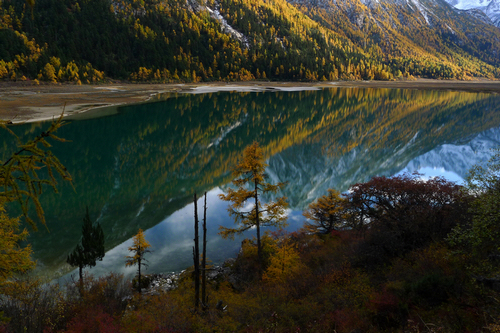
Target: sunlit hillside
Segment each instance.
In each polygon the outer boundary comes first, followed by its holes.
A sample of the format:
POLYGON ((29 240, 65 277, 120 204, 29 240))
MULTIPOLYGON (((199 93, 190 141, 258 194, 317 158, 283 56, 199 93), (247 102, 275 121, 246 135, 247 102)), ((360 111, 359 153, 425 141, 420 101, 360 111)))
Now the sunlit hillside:
POLYGON ((109 78, 139 81, 172 82, 272 80, 307 81, 334 80, 382 80, 420 77, 450 79, 467 79, 475 77, 497 78, 500 61, 500 30, 467 12, 458 11, 441 0, 405 2, 396 1, 366 2, 355 0, 333 2, 237 0, 233 1, 140 0, 35 1, 32 7, 23 0, 11 0, 0 2, 0 79, 16 81, 21 80, 86 83, 100 82, 109 78))

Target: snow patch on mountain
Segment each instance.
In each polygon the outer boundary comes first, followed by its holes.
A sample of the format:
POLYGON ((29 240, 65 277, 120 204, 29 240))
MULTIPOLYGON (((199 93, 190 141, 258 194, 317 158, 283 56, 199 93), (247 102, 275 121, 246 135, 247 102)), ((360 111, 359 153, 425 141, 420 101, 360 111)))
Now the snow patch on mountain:
POLYGON ((486 23, 496 25, 494 26, 500 27, 500 0, 445 0, 447 3, 457 9, 467 11, 471 15, 475 17, 480 19, 486 23), (485 15, 490 21, 485 20, 478 12, 478 11, 485 15))
POLYGON ((491 19, 494 25, 499 26, 500 26, 500 1, 498 0, 492 0, 488 6, 487 7, 485 12, 487 16, 491 19))
POLYGON ((210 14, 210 16, 214 19, 218 20, 221 24, 221 28, 223 32, 229 34, 234 38, 238 40, 243 44, 245 48, 249 48, 250 46, 249 41, 248 43, 248 38, 228 24, 228 23, 221 14, 219 10, 219 8, 220 4, 216 1, 215 2, 215 8, 213 9, 206 7, 205 8, 210 14))
POLYGON ((463 10, 467 10, 477 8, 482 9, 486 9, 486 8, 492 0, 446 0, 450 5, 458 9, 463 10))
POLYGON ((430 24, 429 15, 428 17, 429 12, 427 8, 426 7, 422 5, 422 3, 417 0, 407 0, 407 2, 408 6, 414 10, 418 11, 421 13, 425 20, 428 25, 430 25, 430 24))
POLYGON ((221 31, 230 35, 239 41, 243 44, 246 49, 250 47, 249 41, 248 43, 248 38, 228 24, 228 23, 221 14, 219 10, 220 6, 219 1, 214 1, 214 9, 212 9, 207 6, 201 4, 196 0, 186 0, 186 4, 191 12, 197 13, 201 11, 207 11, 213 19, 218 20, 221 24, 221 31))

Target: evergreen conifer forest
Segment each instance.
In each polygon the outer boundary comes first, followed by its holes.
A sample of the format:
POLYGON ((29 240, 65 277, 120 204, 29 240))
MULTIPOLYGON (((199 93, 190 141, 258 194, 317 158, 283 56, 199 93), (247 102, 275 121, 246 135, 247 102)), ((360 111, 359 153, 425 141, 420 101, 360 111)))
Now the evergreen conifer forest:
POLYGON ((456 10, 443 1, 423 2, 417 7, 395 1, 365 2, 358 0, 313 3, 308 1, 218 0, 199 1, 193 0, 87 0, 83 1, 65 0, 1 0, 0 5, 0 80, 30 80, 57 82, 94 83, 109 79, 155 82, 241 81, 252 80, 323 81, 342 80, 384 80, 420 77, 427 78, 466 80, 477 77, 495 78, 499 76, 500 56, 500 30, 492 24, 472 13, 456 10))

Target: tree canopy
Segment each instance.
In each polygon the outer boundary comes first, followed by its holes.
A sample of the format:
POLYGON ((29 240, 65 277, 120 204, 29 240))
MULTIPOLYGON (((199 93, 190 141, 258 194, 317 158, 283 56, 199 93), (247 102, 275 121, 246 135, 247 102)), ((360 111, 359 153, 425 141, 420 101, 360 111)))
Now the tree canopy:
POLYGON ((402 254, 425 245, 444 238, 457 223, 467 219, 468 196, 462 191, 460 186, 439 177, 422 180, 419 174, 404 174, 391 177, 374 177, 366 183, 359 183, 352 186, 346 196, 351 212, 370 229, 369 250, 374 258, 389 257, 402 254))
POLYGON ((288 206, 286 201, 286 197, 279 197, 274 201, 270 201, 266 203, 262 203, 262 195, 268 193, 277 193, 286 183, 279 183, 275 185, 266 182, 265 169, 267 165, 264 161, 262 150, 256 140, 253 144, 245 148, 242 159, 233 169, 233 176, 237 177, 231 182, 237 189, 229 188, 226 193, 219 196, 222 200, 231 202, 228 208, 228 212, 238 226, 234 228, 219 227, 219 234, 224 238, 228 237, 233 238, 235 234, 239 234, 254 227, 256 228, 258 253, 259 261, 262 265, 261 227, 276 227, 281 228, 287 225, 287 218, 285 210, 288 206), (253 202, 251 207, 247 210, 246 205, 249 201, 253 202))
POLYGON ((339 192, 333 189, 328 189, 328 194, 322 196, 310 204, 309 205, 307 210, 303 212, 303 215, 313 222, 306 222, 305 226, 309 231, 323 233, 329 233, 342 227, 345 225, 346 206, 347 200, 340 196, 339 192))

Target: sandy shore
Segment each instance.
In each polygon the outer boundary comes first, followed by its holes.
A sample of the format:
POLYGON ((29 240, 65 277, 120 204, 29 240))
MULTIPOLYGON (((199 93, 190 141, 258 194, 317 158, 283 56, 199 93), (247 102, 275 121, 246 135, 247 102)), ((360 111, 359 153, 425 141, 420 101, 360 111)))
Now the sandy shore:
POLYGON ((138 103, 164 99, 174 93, 203 93, 219 91, 266 91, 279 90, 286 91, 319 89, 325 87, 357 87, 447 90, 500 93, 500 81, 481 80, 473 81, 450 81, 421 79, 413 81, 363 81, 341 82, 312 83, 290 82, 251 82, 229 83, 171 84, 134 84, 122 83, 98 85, 33 85, 24 82, 16 83, 3 82, 0 86, 0 119, 17 123, 51 119, 58 116, 64 111, 64 115, 73 118, 77 118, 97 116, 101 113, 113 113, 119 105, 138 103), (93 109, 91 113, 85 112, 93 109))

